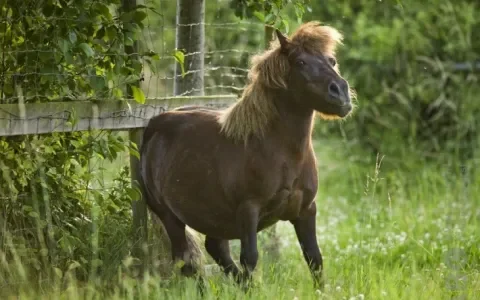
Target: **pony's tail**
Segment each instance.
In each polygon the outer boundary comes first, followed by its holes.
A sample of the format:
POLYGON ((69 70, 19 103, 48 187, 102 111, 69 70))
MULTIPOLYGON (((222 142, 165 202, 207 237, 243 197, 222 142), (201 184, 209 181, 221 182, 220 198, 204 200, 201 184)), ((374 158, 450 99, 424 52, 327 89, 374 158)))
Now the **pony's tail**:
POLYGON ((188 246, 191 254, 191 258, 193 265, 197 268, 199 273, 203 272, 205 263, 205 257, 202 250, 201 246, 202 242, 201 236, 195 231, 192 229, 188 227, 186 227, 186 237, 188 246))

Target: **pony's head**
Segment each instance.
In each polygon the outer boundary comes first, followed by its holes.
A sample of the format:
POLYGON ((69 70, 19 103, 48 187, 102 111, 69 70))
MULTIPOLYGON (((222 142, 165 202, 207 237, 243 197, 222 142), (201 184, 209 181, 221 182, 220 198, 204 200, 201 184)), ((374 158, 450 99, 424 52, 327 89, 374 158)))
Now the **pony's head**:
POLYGON ((280 31, 276 30, 279 45, 274 42, 269 52, 254 59, 255 76, 263 85, 273 88, 282 88, 291 91, 296 105, 307 107, 316 110, 324 119, 333 119, 344 118, 351 112, 353 107, 351 101, 352 95, 348 82, 340 74, 335 56, 336 46, 342 42, 343 36, 335 29, 329 26, 322 26, 317 22, 309 22, 299 27, 290 38, 284 35, 280 31))

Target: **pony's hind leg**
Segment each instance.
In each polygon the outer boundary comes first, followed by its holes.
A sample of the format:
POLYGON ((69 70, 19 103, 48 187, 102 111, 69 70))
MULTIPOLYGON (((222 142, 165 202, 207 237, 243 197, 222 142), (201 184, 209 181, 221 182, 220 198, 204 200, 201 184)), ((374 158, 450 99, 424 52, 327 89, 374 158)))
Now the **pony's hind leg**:
POLYGON ((237 266, 233 260, 231 256, 229 242, 228 240, 218 239, 208 236, 206 236, 205 243, 205 247, 208 253, 214 260, 223 270, 226 275, 232 274, 235 278, 239 275, 239 270, 237 266))
POLYGON ((186 225, 174 215, 172 211, 164 204, 163 197, 159 195, 155 197, 145 188, 147 197, 145 199, 151 210, 159 217, 168 236, 171 244, 171 248, 172 260, 176 263, 180 261, 184 261, 184 265, 181 268, 182 275, 189 276, 194 276, 197 272, 195 265, 195 256, 201 254, 196 252, 195 242, 186 232, 186 225))
POLYGON ((186 235, 186 226, 177 219, 172 216, 164 221, 164 225, 171 242, 172 260, 176 263, 182 260, 184 264, 181 268, 182 275, 189 276, 194 276, 197 271, 194 265, 192 253, 189 247, 186 235))
POLYGON ((181 271, 182 275, 189 277, 193 276, 197 274, 197 270, 195 265, 193 249, 190 248, 188 239, 186 231, 186 225, 179 220, 174 214, 169 211, 164 211, 160 217, 160 218, 169 237, 171 244, 172 260, 176 263, 183 260, 183 266, 181 267, 181 271))
POLYGON ((186 225, 182 222, 169 210, 165 208, 159 216, 170 240, 171 244, 172 259, 174 263, 183 262, 183 265, 180 269, 182 275, 188 277, 195 277, 197 281, 197 288, 203 298, 203 296, 206 288, 204 280, 197 272, 197 267, 195 260, 197 256, 201 255, 200 251, 197 247, 196 243, 192 236, 186 231, 186 225))

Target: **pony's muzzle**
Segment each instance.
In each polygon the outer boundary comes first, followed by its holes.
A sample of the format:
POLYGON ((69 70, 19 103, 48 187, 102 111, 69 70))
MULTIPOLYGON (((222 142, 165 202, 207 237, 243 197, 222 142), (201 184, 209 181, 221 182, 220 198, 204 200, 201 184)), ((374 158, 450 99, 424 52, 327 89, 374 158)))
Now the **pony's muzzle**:
POLYGON ((351 100, 350 97, 349 87, 347 82, 346 81, 342 79, 341 81, 334 81, 336 80, 331 81, 329 85, 328 86, 328 94, 330 98, 331 101, 340 106, 343 106, 349 104, 351 100))

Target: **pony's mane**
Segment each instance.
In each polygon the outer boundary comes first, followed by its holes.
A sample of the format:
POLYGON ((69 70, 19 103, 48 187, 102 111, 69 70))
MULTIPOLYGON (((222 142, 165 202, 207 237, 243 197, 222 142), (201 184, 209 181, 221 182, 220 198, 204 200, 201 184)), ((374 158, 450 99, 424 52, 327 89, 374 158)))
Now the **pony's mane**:
MULTIPOLYGON (((246 141, 251 134, 261 138, 264 134, 271 120, 276 117, 277 113, 270 90, 279 88, 283 89, 287 88, 286 80, 289 70, 289 63, 286 56, 282 54, 278 40, 275 40, 270 43, 269 49, 262 53, 253 56, 251 60, 251 68, 248 74, 248 78, 249 82, 245 88, 242 95, 238 101, 221 113, 218 120, 221 126, 221 131, 228 137, 238 141, 246 141)), ((306 51, 312 54, 320 54, 334 56, 337 45, 342 43, 343 36, 335 28, 328 26, 323 26, 318 22, 309 22, 300 26, 293 34, 290 38, 290 43, 302 51, 306 51)))

